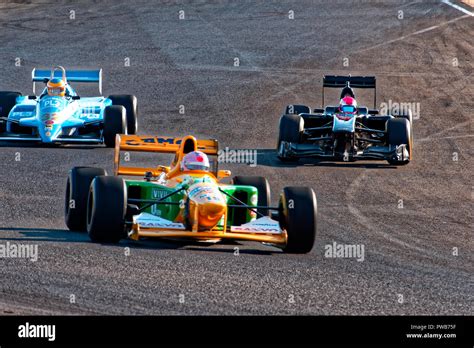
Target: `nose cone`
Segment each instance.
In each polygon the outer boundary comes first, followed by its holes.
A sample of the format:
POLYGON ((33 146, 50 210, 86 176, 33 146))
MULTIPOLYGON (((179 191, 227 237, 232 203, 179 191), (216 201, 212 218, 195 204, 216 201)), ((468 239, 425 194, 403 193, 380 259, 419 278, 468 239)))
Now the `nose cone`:
POLYGON ((198 205, 199 217, 199 223, 200 227, 207 228, 211 228, 217 225, 217 224, 225 213, 226 207, 225 203, 216 201, 209 202, 205 202, 198 205))
POLYGON ((46 126, 44 127, 40 127, 39 129, 39 133, 41 138, 44 143, 52 143, 54 138, 56 137, 60 127, 56 126, 52 126, 48 127, 46 126))

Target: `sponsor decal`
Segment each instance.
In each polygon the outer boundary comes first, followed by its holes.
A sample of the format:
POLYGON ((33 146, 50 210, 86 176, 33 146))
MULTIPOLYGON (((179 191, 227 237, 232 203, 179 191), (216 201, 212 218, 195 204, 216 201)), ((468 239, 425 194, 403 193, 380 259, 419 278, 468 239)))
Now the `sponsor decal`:
POLYGON ((282 233, 278 222, 274 220, 269 217, 261 217, 261 218, 239 226, 231 226, 231 232, 254 233, 266 233, 277 234, 282 233))
MULTIPOLYGON (((152 191, 152 198, 158 200, 164 197, 170 193, 170 192, 165 190, 153 188, 152 191)), ((151 208, 151 212, 152 214, 157 216, 161 216, 161 210, 160 210, 158 205, 152 205, 151 208)), ((168 198, 164 201, 170 201, 170 199, 168 198)))
POLYGON ((164 228, 180 230, 185 230, 185 226, 181 223, 176 223, 153 215, 148 213, 142 213, 133 217, 133 222, 138 224, 140 227, 149 228, 164 228))
POLYGON ((199 202, 206 201, 220 202, 224 203, 222 196, 216 187, 210 186, 206 183, 199 183, 192 186, 191 187, 188 195, 190 199, 192 199, 199 202))
POLYGON ((138 137, 138 139, 131 139, 126 141, 126 145, 137 146, 144 144, 142 143, 149 144, 163 144, 178 145, 181 143, 181 139, 172 138, 150 137, 138 137))

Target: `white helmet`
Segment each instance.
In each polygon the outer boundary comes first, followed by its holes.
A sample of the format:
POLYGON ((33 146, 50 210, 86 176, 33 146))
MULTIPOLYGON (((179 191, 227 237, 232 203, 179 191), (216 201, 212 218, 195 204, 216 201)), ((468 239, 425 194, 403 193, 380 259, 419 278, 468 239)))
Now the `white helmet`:
POLYGON ((181 162, 181 171, 198 170, 209 171, 210 167, 208 156, 204 153, 200 151, 194 151, 185 155, 182 161, 181 162))

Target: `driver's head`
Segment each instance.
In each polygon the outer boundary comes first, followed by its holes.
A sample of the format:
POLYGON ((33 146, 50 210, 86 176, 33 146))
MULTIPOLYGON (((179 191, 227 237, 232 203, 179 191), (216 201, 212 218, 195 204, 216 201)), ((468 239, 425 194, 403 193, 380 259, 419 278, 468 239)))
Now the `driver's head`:
POLYGON ((61 79, 57 78, 52 78, 54 79, 49 80, 47 84, 47 92, 49 96, 57 96, 64 97, 66 92, 66 86, 65 82, 61 79))
POLYGON ((343 98, 342 98, 340 102, 339 108, 339 112, 349 114, 355 114, 357 111, 357 104, 356 100, 353 97, 347 96, 343 98))
POLYGON ((210 167, 208 156, 204 153, 200 151, 192 151, 184 156, 181 162, 181 170, 184 171, 196 170, 209 171, 210 167))

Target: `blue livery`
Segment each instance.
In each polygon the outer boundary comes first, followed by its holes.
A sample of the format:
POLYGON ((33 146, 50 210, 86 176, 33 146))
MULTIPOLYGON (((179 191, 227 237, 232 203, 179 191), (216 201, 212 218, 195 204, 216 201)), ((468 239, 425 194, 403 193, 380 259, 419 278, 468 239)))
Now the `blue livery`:
POLYGON ((97 83, 101 94, 102 76, 102 70, 77 70, 67 71, 61 67, 56 67, 51 71, 33 69, 32 75, 33 85, 38 82, 43 82, 47 85, 39 96, 23 96, 15 92, 0 92, 0 114, 1 128, 0 141, 31 141, 46 144, 79 143, 102 144, 113 147, 116 134, 135 134, 137 129, 137 112, 136 97, 128 95, 111 96, 107 98, 102 96, 96 97, 80 97, 68 82, 89 83, 97 83), (59 92, 59 95, 54 95, 52 91, 59 92))

